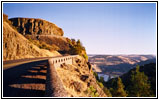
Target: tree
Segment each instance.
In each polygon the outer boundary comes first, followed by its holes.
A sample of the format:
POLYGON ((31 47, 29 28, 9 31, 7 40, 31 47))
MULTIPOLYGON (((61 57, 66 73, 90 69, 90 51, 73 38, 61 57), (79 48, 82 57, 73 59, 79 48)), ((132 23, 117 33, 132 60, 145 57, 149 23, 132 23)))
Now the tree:
POLYGON ((76 43, 76 40, 75 39, 71 39, 73 45, 77 44, 76 43))
POLYGON ((100 82, 104 83, 105 81, 104 82, 104 77, 101 76, 100 78, 100 82))
POLYGON ((150 88, 150 83, 148 81, 148 77, 143 73, 145 72, 140 72, 139 70, 139 66, 137 66, 135 70, 136 71, 132 71, 130 82, 131 83, 128 87, 129 95, 127 96, 136 97, 148 97, 152 96, 152 90, 150 88))
POLYGON ((114 95, 112 96, 119 97, 126 97, 127 95, 127 94, 124 89, 124 86, 120 77, 118 77, 117 83, 117 87, 115 91, 114 90, 114 95))
POLYGON ((67 39, 67 40, 69 44, 70 49, 69 49, 68 53, 74 55, 79 55, 86 59, 88 62, 88 57, 86 53, 86 51, 80 40, 78 38, 77 43, 75 39, 70 39, 72 40, 67 39))
POLYGON ((93 72, 93 74, 95 77, 97 81, 99 81, 99 77, 97 73, 98 72, 93 72))
POLYGON ((81 45, 80 46, 82 45, 79 39, 77 41, 77 45, 81 45))
POLYGON ((103 89, 103 90, 105 94, 109 97, 112 97, 112 95, 110 91, 109 92, 109 88, 108 90, 105 86, 103 89))

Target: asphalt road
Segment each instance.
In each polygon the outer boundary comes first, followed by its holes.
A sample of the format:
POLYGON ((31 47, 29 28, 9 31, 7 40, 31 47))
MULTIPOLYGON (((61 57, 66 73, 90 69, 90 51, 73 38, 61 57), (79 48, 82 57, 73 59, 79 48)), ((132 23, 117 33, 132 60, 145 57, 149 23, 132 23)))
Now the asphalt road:
POLYGON ((13 60, 3 61, 3 70, 5 70, 9 68, 15 67, 15 66, 27 63, 37 61, 44 60, 46 60, 53 57, 42 57, 40 58, 29 58, 23 59, 13 60))
POLYGON ((38 58, 24 59, 18 60, 4 61, 3 64, 3 97, 43 97, 45 93, 45 85, 46 77, 47 69, 46 71, 48 64, 48 57, 46 58, 38 58))

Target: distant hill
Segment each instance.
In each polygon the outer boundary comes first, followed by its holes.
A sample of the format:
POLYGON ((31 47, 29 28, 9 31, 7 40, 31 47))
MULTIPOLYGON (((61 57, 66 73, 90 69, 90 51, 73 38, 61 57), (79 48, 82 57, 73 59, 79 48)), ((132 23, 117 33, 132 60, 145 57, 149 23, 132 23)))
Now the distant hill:
POLYGON ((156 58, 151 58, 153 59, 147 59, 149 60, 139 62, 134 64, 133 66, 135 67, 137 65, 143 66, 143 65, 151 63, 155 63, 156 62, 156 58))
POLYGON ((131 69, 135 67, 137 64, 140 65, 147 64, 152 62, 156 62, 156 59, 154 55, 98 55, 92 56, 93 55, 89 56, 89 62, 90 62, 94 65, 96 65, 96 70, 97 68, 102 70, 102 73, 109 74, 122 75, 122 74, 127 72, 131 69))
POLYGON ((90 56, 89 61, 95 64, 101 65, 105 64, 103 65, 115 65, 125 63, 130 64, 134 64, 139 62, 144 61, 151 59, 153 59, 156 57, 152 55, 96 55, 91 57, 90 56))

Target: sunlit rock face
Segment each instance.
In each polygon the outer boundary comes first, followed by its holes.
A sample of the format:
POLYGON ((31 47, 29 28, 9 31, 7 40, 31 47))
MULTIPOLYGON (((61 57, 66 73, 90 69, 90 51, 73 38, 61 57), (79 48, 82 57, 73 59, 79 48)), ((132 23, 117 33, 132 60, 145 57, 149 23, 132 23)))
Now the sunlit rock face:
POLYGON ((12 23, 13 26, 17 28, 18 32, 24 35, 28 35, 26 34, 31 35, 54 35, 63 36, 64 33, 62 29, 57 26, 56 24, 49 22, 45 20, 32 18, 12 18, 10 19, 9 19, 12 23))

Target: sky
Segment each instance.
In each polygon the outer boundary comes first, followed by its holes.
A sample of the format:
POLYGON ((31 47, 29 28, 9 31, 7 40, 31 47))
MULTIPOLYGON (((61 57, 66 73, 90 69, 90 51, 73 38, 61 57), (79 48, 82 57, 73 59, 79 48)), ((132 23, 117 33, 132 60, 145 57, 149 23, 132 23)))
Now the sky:
POLYGON ((9 18, 17 17, 38 18, 44 19, 53 23, 62 28, 64 32, 64 36, 69 38, 80 39, 83 45, 85 46, 87 54, 156 54, 156 44, 157 46, 156 39, 156 3, 3 3, 3 13, 7 14, 9 18))

